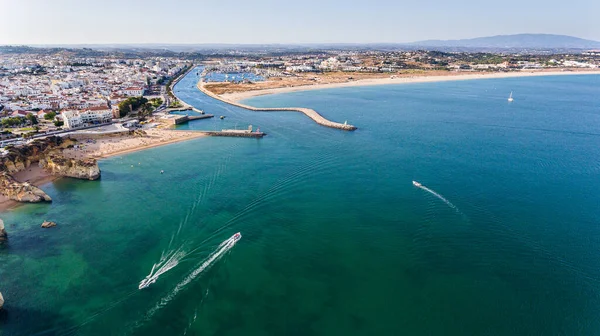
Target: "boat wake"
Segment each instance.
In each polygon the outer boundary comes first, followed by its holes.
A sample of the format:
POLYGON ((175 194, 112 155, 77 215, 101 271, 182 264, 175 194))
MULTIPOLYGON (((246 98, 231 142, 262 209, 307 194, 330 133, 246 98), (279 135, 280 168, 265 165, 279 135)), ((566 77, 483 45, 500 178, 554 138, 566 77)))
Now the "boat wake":
POLYGON ((135 323, 139 327, 141 322, 150 320, 155 313, 175 298, 177 294, 202 273, 211 266, 233 248, 237 242, 241 239, 242 235, 238 232, 220 244, 215 251, 212 252, 208 257, 198 264, 196 268, 190 273, 179 283, 175 287, 169 294, 161 299, 146 315, 143 321, 135 323))
POLYGON ((436 197, 442 201, 451 208, 455 210, 457 213, 461 213, 462 214, 459 209, 448 200, 444 197, 438 193, 416 181, 412 181, 413 185, 419 188, 428 192, 436 197))
POLYGON ((162 299, 161 302, 163 304, 169 301, 181 290, 215 262, 219 260, 225 253, 232 249, 235 245, 242 237, 240 233, 238 232, 231 237, 220 244, 216 250, 207 257, 204 261, 199 264, 199 266, 181 281, 167 297, 162 299))
POLYGON ((148 287, 152 284, 156 282, 160 276, 173 268, 178 265, 181 260, 186 256, 186 253, 179 248, 179 249, 171 251, 165 254, 164 253, 159 262, 154 264, 149 274, 140 282, 138 287, 140 290, 148 287))

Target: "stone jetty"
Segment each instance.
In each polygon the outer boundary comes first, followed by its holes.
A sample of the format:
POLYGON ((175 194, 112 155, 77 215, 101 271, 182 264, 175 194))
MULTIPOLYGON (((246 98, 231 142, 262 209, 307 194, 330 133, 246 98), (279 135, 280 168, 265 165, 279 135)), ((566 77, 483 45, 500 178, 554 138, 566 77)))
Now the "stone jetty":
POLYGON ((346 123, 341 123, 333 122, 323 117, 319 113, 312 109, 306 108, 287 107, 281 108, 259 108, 227 100, 211 92, 204 87, 205 83, 201 80, 197 85, 198 89, 207 95, 211 97, 231 105, 253 111, 264 112, 276 112, 287 111, 300 112, 304 114, 313 120, 317 123, 324 126, 343 130, 352 131, 358 128, 354 126, 346 123))

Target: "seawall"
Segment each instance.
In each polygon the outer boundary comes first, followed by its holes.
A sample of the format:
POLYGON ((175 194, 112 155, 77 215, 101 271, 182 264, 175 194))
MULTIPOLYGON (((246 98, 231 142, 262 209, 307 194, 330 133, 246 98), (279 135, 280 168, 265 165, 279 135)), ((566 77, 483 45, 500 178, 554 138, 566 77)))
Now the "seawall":
POLYGON ((273 108, 259 108, 227 100, 211 92, 204 87, 204 83, 200 80, 197 85, 198 89, 207 95, 213 98, 234 106, 253 111, 264 112, 273 112, 290 111, 303 113, 320 125, 343 130, 352 131, 358 129, 355 126, 344 123, 344 124, 331 121, 325 118, 313 109, 295 107, 273 108))

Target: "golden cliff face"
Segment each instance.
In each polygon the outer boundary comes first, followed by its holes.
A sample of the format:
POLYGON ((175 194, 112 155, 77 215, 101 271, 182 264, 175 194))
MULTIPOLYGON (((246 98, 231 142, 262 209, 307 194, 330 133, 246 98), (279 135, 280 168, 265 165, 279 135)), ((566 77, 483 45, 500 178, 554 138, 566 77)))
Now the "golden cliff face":
POLYGON ((38 139, 29 144, 21 146, 7 147, 6 149, 8 153, 0 157, 0 170, 12 174, 27 169, 31 164, 39 161, 43 158, 50 152, 54 150, 59 150, 71 146, 76 143, 74 140, 60 138, 62 137, 53 136, 43 139, 38 139))
POLYGON ((100 171, 96 160, 91 158, 82 160, 66 158, 64 156, 56 154, 49 154, 39 161, 39 165, 51 174, 61 176, 76 178, 80 179, 95 180, 100 177, 100 171))
POLYGON ((38 202, 51 201, 51 198, 42 190, 28 183, 22 183, 15 180, 11 175, 17 172, 22 171, 28 168, 33 164, 39 162, 39 166, 43 168, 53 175, 90 180, 97 180, 100 176, 100 171, 96 159, 84 159, 82 160, 66 158, 60 153, 62 149, 69 147, 77 142, 74 140, 54 136, 43 139, 38 139, 27 145, 6 148, 7 153, 0 157, 0 193, 10 199, 21 202, 38 202))
POLYGON ((9 199, 21 202, 28 202, 32 203, 41 202, 51 202, 52 200, 44 191, 28 183, 22 183, 15 180, 7 172, 0 172, 0 193, 9 199))

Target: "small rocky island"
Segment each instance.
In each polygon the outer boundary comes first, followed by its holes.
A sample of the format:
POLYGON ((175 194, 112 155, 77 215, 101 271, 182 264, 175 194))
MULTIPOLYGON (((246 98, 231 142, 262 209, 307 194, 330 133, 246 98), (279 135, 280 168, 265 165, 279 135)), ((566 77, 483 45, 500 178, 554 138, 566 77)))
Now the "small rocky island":
POLYGON ((8 236, 5 230, 4 223, 2 219, 0 219, 0 244, 7 240, 8 236))
POLYGON ((89 180, 97 180, 100 176, 100 170, 96 160, 91 158, 85 159, 75 159, 67 158, 62 155, 62 150, 76 145, 76 140, 54 136, 41 139, 37 139, 28 144, 17 146, 7 146, 4 153, 0 157, 0 194, 11 200, 22 202, 50 202, 51 198, 43 191, 27 182, 18 182, 11 175, 27 169, 33 164, 37 164, 51 175, 89 180))

